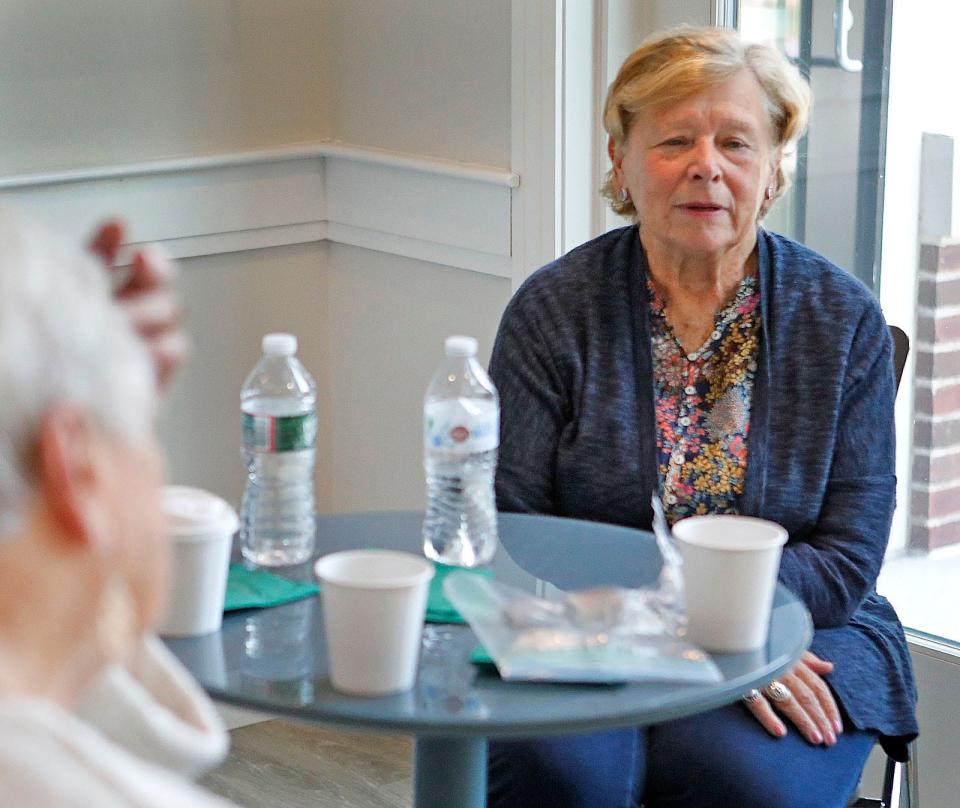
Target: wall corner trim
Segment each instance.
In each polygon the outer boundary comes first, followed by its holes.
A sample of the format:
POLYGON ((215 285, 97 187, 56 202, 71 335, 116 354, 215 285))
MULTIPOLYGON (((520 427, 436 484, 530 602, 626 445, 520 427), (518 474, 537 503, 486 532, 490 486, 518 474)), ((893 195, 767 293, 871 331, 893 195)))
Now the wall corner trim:
POLYGON ((333 141, 317 141, 270 148, 164 159, 130 164, 56 170, 0 176, 0 197, 24 208, 77 238, 87 237, 99 220, 118 215, 126 219, 135 242, 160 242, 177 258, 328 240, 503 277, 512 277, 511 192, 520 185, 520 177, 511 170, 369 148, 333 141))

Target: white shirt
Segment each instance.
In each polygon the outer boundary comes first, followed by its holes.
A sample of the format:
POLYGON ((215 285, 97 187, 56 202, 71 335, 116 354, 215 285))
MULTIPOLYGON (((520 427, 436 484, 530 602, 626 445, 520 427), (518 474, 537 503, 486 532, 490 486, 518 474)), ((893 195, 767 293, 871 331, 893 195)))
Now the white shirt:
POLYGON ((227 753, 228 737, 211 702, 169 651, 156 638, 146 638, 138 654, 126 669, 115 666, 105 669, 82 697, 79 705, 73 713, 47 700, 26 698, 0 699, 0 806, 32 808, 70 808, 77 806, 108 808, 225 808, 231 804, 209 794, 184 779, 219 763, 227 753))

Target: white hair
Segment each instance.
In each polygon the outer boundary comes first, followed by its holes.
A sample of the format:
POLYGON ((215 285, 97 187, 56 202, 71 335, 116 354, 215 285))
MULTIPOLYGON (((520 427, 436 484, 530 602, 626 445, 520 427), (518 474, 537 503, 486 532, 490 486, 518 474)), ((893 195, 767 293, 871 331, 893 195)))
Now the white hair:
POLYGON ((107 271, 82 247, 60 237, 13 210, 0 205, 0 538, 18 527, 36 481, 36 444, 41 421, 52 406, 69 402, 81 408, 107 432, 131 443, 143 442, 151 434, 156 407, 156 385, 148 352, 112 298, 107 271))

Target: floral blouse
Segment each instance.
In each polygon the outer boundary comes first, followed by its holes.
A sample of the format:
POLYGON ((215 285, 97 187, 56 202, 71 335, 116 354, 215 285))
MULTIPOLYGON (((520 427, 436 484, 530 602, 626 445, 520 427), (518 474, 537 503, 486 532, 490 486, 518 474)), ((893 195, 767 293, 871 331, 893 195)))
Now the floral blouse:
POLYGON ((705 343, 693 353, 685 354, 665 317, 665 302, 648 279, 647 287, 650 306, 658 457, 658 477, 666 515, 671 524, 687 516, 710 513, 736 513, 743 488, 748 452, 747 444, 754 377, 757 369, 760 334, 759 292, 755 276, 746 276, 741 282, 732 301, 717 314, 714 330, 705 343))

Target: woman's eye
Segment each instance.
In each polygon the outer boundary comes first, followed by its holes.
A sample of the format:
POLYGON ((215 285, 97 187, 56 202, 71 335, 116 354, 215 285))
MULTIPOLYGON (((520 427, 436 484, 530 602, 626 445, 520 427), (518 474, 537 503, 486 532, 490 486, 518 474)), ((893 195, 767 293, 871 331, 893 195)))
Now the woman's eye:
POLYGON ((725 145, 728 149, 737 150, 748 148, 747 144, 743 141, 738 139, 732 139, 727 141, 726 141, 725 145))
POLYGON ((682 146, 686 142, 684 138, 680 137, 674 137, 666 139, 661 145, 670 146, 682 146))

